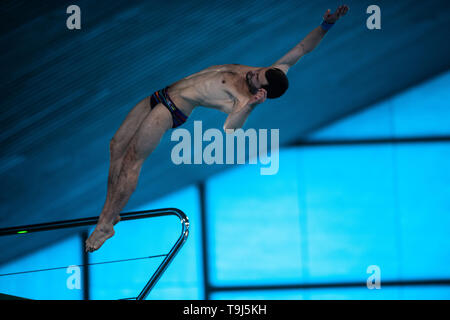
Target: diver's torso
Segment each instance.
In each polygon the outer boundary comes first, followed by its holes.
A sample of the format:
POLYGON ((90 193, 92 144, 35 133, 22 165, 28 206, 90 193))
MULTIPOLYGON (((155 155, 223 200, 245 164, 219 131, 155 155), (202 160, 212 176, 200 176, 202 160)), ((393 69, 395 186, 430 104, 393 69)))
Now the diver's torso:
POLYGON ((257 69, 259 68, 240 65, 230 64, 226 65, 221 65, 213 66, 184 78, 170 85, 168 89, 168 94, 177 107, 188 116, 196 106, 202 106, 216 109, 229 114, 232 110, 237 100, 242 100, 251 97, 250 93, 246 87, 245 80, 245 76, 248 71, 257 69))

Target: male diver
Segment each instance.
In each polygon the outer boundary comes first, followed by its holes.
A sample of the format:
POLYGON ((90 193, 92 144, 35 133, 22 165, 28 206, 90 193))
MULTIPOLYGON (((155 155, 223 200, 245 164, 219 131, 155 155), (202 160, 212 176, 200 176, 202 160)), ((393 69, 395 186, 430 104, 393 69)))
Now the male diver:
POLYGON ((142 165, 145 160, 157 146, 165 132, 183 124, 196 106, 202 106, 217 109, 228 114, 223 127, 225 131, 241 128, 254 108, 266 100, 280 97, 288 88, 288 80, 286 75, 290 67, 296 64, 302 56, 312 51, 338 19, 347 13, 348 9, 347 5, 342 5, 333 13, 328 9, 324 15, 322 24, 310 32, 304 39, 277 61, 269 67, 253 67, 235 64, 215 65, 184 78, 156 92, 139 102, 129 113, 110 142, 110 164, 106 200, 95 229, 86 242, 86 251, 92 252, 100 248, 106 240, 114 235, 114 225, 121 220, 119 214, 136 188, 142 165))

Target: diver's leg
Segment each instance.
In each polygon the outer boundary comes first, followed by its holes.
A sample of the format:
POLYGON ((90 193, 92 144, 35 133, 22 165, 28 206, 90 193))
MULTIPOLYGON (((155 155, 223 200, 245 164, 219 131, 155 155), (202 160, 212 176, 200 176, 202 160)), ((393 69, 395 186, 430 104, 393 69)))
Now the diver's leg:
POLYGON ((141 169, 144 161, 151 153, 156 148, 165 132, 172 127, 172 115, 164 105, 158 103, 141 124, 138 130, 131 140, 124 155, 120 172, 117 178, 116 184, 112 188, 107 209, 103 211, 99 218, 98 223, 94 231, 86 242, 86 250, 91 252, 98 249, 106 240, 114 235, 114 231, 113 226, 114 222, 136 188, 141 169))
MULTIPOLYGON (((151 111, 150 104, 150 97, 147 97, 139 102, 128 114, 123 122, 110 141, 109 145, 110 157, 110 162, 107 185, 107 193, 105 202, 102 211, 107 210, 110 202, 111 194, 113 187, 117 182, 121 167, 124 155, 131 140, 139 128, 141 124, 151 111)), ((115 225, 120 219, 119 215, 114 222, 115 225)))

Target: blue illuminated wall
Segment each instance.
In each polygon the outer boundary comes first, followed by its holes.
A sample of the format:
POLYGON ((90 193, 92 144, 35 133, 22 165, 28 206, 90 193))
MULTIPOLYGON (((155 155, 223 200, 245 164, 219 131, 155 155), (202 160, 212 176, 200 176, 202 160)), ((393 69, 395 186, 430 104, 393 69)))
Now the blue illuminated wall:
MULTIPOLYGON (((198 190, 193 186, 169 195, 157 201, 149 203, 141 207, 133 208, 129 211, 136 211, 163 208, 181 208, 189 218, 189 236, 182 248, 146 299, 203 299, 202 259, 200 246, 201 242, 200 219, 198 190)), ((168 253, 179 236, 181 225, 177 217, 164 218, 138 220, 133 225, 128 222, 120 223, 116 226, 116 235, 99 250, 90 256, 91 262, 109 261, 124 258, 125 253, 129 258, 168 253)), ((103 269, 96 266, 92 267, 91 276, 90 294, 93 299, 116 299, 137 296, 158 266, 164 258, 156 258, 145 261, 138 261, 116 264, 113 268, 103 269)))
MULTIPOLYGON (((119 222, 115 227, 116 234, 103 245, 101 249, 88 255, 88 261, 83 260, 84 242, 79 231, 73 232, 75 236, 0 266, 0 293, 34 299, 83 299, 87 288, 89 298, 97 300, 123 299, 137 297, 158 267, 174 245, 181 234, 182 226, 178 217, 172 215, 153 218, 119 222), (75 288, 67 285, 71 278, 67 266, 78 266, 79 286, 75 288), (84 288, 86 276, 88 287, 84 288)), ((190 220, 188 239, 146 299, 202 299, 204 295, 203 289, 201 243, 198 191, 196 187, 190 187, 171 194, 159 200, 128 211, 137 211, 173 207, 182 209, 190 220)), ((31 233, 19 237, 40 237, 41 233, 31 233)))
POLYGON ((450 168, 450 72, 440 76, 358 113, 340 120, 312 134, 296 147, 282 150, 280 156, 280 172, 275 176, 261 176, 256 166, 241 167, 215 177, 207 182, 211 279, 213 299, 450 299, 450 293, 450 168), (379 267, 381 279, 381 289, 368 290, 364 285, 371 274, 366 268, 373 265, 379 267))
MULTIPOLYGON (((179 208, 185 212, 189 219, 189 235, 187 240, 179 253, 175 258, 149 295, 147 299, 203 299, 204 295, 204 286, 202 270, 202 262, 203 260, 201 246, 201 228, 200 207, 198 189, 194 186, 167 196, 148 205, 143 206, 142 209, 155 208, 165 208, 172 207, 179 208)), ((158 242, 158 239, 153 240, 158 242)))
POLYGON ((72 274, 67 272, 72 270, 66 267, 70 265, 82 265, 82 244, 81 237, 73 236, 29 255, 0 266, 0 293, 34 299, 49 299, 53 300, 58 299, 66 300, 71 299, 82 299, 83 295, 82 287, 82 283, 79 283, 79 288, 68 289, 68 283, 72 274), (38 272, 32 272, 20 274, 11 274, 13 273, 47 269, 51 264, 54 270, 38 272))
POLYGON ((327 140, 364 139, 413 137, 450 136, 450 72, 446 72, 440 75, 404 92, 383 101, 354 115, 349 116, 326 127, 310 135, 309 140, 327 140))

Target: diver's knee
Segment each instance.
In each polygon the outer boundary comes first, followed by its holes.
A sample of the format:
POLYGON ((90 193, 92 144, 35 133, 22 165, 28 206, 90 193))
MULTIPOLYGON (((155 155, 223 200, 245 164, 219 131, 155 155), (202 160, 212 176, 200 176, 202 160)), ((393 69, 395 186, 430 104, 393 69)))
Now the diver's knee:
POLYGON ((110 155, 111 161, 115 161, 123 157, 125 151, 125 147, 113 137, 110 141, 109 146, 110 155))

